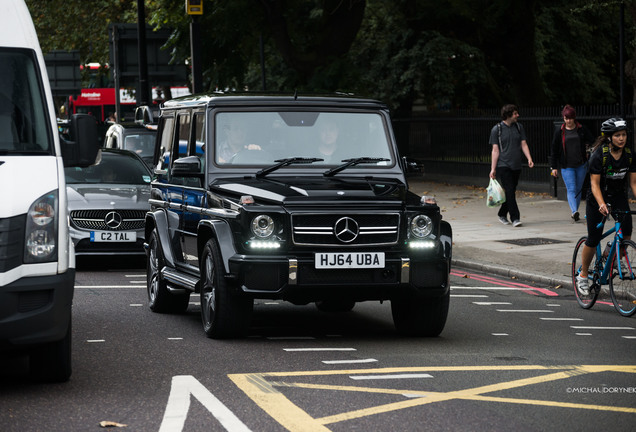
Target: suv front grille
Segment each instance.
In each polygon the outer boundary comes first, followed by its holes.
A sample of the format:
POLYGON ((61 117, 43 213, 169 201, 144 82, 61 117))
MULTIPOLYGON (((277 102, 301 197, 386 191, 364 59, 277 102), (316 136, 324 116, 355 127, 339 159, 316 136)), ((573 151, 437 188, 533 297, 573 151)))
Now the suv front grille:
POLYGON ((146 210, 75 210, 70 213, 71 224, 75 227, 79 229, 110 231, 120 231, 139 230, 144 228, 146 210), (109 226, 106 222, 106 216, 112 212, 117 213, 121 218, 121 224, 115 227, 109 226))
POLYGON ((364 213, 330 214, 323 213, 313 214, 306 214, 298 213, 292 215, 293 241, 295 245, 326 246, 369 246, 392 245, 397 243, 399 236, 400 213, 364 213))

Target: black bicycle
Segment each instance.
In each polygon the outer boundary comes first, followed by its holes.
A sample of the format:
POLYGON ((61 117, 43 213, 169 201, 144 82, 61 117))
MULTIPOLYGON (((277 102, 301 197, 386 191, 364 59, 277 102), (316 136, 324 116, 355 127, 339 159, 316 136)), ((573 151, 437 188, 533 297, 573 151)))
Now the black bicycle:
MULTIPOLYGON (((609 284, 610 295, 615 308, 622 315, 628 317, 636 313, 636 278, 634 266, 636 266, 636 245, 633 241, 624 239, 621 228, 621 222, 626 215, 636 214, 634 211, 611 211, 610 213, 615 222, 614 226, 602 235, 603 240, 614 233, 613 242, 608 242, 605 249, 601 251, 602 240, 598 245, 588 272, 588 277, 590 281, 589 295, 582 295, 576 287, 576 278, 580 272, 582 259, 582 248, 588 236, 581 237, 575 247, 572 262, 572 280, 577 300, 580 306, 585 309, 591 308, 595 303, 601 290, 601 286, 609 284)), ((607 217, 607 215, 598 226, 602 227, 607 217)))

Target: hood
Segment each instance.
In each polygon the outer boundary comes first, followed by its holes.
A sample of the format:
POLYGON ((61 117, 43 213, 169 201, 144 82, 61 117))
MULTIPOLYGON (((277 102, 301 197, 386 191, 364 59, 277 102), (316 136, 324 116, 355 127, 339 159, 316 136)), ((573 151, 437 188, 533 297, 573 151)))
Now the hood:
POLYGON ((219 179, 210 184, 210 190, 220 195, 230 195, 238 198, 244 195, 252 195, 256 201, 263 201, 275 204, 288 204, 317 201, 388 201, 403 202, 407 191, 406 185, 397 179, 377 178, 326 177, 297 177, 231 178, 219 179))
POLYGON ((108 209, 113 208, 138 209, 149 209, 150 185, 117 185, 95 184, 71 184, 67 186, 69 210, 92 208, 108 209))

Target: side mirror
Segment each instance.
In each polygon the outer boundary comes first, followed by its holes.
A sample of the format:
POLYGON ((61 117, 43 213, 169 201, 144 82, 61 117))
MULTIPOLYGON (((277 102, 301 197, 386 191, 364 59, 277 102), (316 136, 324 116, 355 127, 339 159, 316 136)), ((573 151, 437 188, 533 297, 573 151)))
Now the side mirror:
POLYGON ((67 141, 60 137, 63 158, 65 167, 86 167, 95 164, 99 153, 100 148, 98 140, 97 125, 96 119, 92 116, 88 114, 75 114, 70 117, 69 132, 71 141, 67 141))
POLYGON ((175 160, 172 168, 171 173, 173 177, 196 177, 201 178, 204 176, 201 172, 201 161, 198 156, 187 156, 175 160))
POLYGON ((405 173, 407 177, 416 177, 424 175, 424 168, 422 163, 413 158, 403 157, 402 159, 405 173))

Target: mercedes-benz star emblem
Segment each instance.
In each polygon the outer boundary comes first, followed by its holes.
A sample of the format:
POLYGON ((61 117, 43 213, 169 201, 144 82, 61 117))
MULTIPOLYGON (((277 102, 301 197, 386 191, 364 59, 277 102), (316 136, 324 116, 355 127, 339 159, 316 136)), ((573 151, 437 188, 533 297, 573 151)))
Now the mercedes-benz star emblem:
POLYGON ((353 219, 348 217, 342 217, 335 223, 334 228, 334 234, 341 242, 345 243, 349 243, 355 240, 359 233, 359 226, 357 222, 353 219))
POLYGON ((122 217, 118 212, 112 211, 108 213, 107 213, 104 219, 105 224, 111 229, 115 229, 119 228, 122 223, 122 217))

